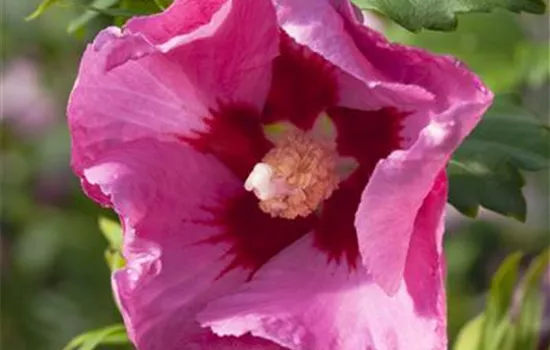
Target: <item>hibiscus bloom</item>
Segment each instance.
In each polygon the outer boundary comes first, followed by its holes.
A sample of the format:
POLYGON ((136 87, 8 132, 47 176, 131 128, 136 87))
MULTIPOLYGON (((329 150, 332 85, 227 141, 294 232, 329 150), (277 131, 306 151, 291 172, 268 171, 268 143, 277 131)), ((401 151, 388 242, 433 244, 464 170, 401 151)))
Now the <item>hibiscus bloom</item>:
POLYGON ((130 337, 139 349, 299 349, 312 350, 405 349, 442 349, 446 348, 442 244, 442 220, 448 187, 444 168, 453 150, 473 128, 493 97, 475 76, 455 60, 390 43, 367 26, 347 0, 179 0, 161 14, 131 19, 122 29, 108 27, 86 48, 68 108, 72 145, 72 165, 89 197, 117 211, 123 225, 125 267, 113 273, 112 285, 130 337))

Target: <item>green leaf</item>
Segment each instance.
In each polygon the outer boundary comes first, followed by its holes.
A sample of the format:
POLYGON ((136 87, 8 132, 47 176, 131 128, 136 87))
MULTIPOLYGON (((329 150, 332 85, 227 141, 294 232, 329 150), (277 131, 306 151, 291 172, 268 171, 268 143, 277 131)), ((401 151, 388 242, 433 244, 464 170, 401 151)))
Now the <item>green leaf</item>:
POLYGON ((480 12, 489 12, 499 8, 503 8, 515 12, 525 12, 541 14, 545 12, 545 4, 543 0, 420 0, 353 0, 360 8, 375 10, 385 15, 409 30, 413 31, 417 31, 423 28, 435 30, 454 30, 457 26, 457 14, 463 13, 480 12))
POLYGON ((104 328, 87 332, 76 337, 67 344, 62 350, 92 350, 101 345, 129 344, 130 342, 123 324, 116 324, 104 328))
POLYGON ((542 315, 544 307, 544 302, 542 292, 540 288, 541 279, 549 268, 550 249, 547 249, 531 263, 519 287, 520 293, 520 309, 516 324, 516 332, 515 349, 536 349, 540 331, 542 315))
POLYGON ((110 247, 114 249, 120 249, 122 244, 122 230, 119 223, 111 219, 104 217, 100 217, 98 221, 99 227, 101 231, 109 243, 110 247))
POLYGON ((172 0, 154 0, 155 3, 160 10, 163 10, 167 8, 172 2, 172 0))
POLYGON ((108 248, 105 252, 104 255, 106 261, 108 266, 111 271, 115 271, 125 266, 125 261, 121 254, 121 252, 119 251, 108 248))
POLYGON ((34 11, 25 18, 26 21, 34 20, 40 16, 48 9, 53 5, 56 3, 60 2, 62 0, 43 0, 34 11))
POLYGON ((157 13, 163 9, 161 6, 167 1, 136 0, 121 0, 118 8, 115 12, 111 13, 116 17, 115 21, 115 25, 119 26, 123 26, 128 19, 130 17, 138 15, 145 15, 157 13), (117 16, 116 12, 120 13, 117 16))
POLYGON ((492 335, 485 344, 484 350, 513 350, 515 335, 515 330, 508 314, 499 322, 499 323, 492 335))
POLYGON ((484 313, 484 317, 482 337, 482 349, 487 350, 500 350, 505 343, 504 341, 509 333, 511 325, 509 317, 509 310, 511 305, 517 279, 519 266, 522 257, 521 253, 514 253, 507 257, 498 269, 492 279, 491 286, 488 298, 487 307, 484 313))
POLYGON ((113 17, 123 17, 127 18, 137 16, 147 15, 148 14, 152 12, 139 11, 135 11, 129 10, 122 8, 105 8, 105 9, 93 7, 94 6, 89 6, 87 7, 90 11, 94 11, 99 13, 99 14, 108 16, 113 17))
POLYGON ((108 11, 108 9, 117 4, 120 0, 94 0, 90 5, 86 6, 87 10, 79 16, 69 22, 67 30, 68 33, 72 34, 82 28, 99 15, 103 11, 108 11))
POLYGON ((124 266, 125 265, 125 261, 121 253, 122 240, 123 240, 122 234, 122 230, 120 226, 117 222, 110 219, 103 217, 99 217, 99 226, 101 231, 109 243, 109 247, 105 250, 105 258, 108 266, 112 272, 124 266))
POLYGON ((463 143, 455 153, 447 168, 450 180, 449 197, 449 202, 462 213, 472 217, 476 216, 480 206, 519 220, 524 222, 526 215, 526 204, 521 190, 524 185, 524 180, 520 170, 535 171, 548 167, 550 156, 550 128, 538 120, 525 110, 506 97, 499 97, 474 131, 463 143))
POLYGON ((484 316, 485 315, 481 314, 476 317, 468 322, 460 331, 458 335, 457 339, 454 345, 453 350, 476 350, 480 349, 483 328, 484 322, 484 316))
POLYGON ((485 311, 469 322, 461 329, 453 350, 533 350, 537 349, 543 309, 543 298, 540 281, 549 267, 550 249, 546 249, 543 253, 533 260, 518 287, 517 283, 519 266, 522 257, 521 253, 514 253, 507 257, 497 270, 493 277, 485 311))

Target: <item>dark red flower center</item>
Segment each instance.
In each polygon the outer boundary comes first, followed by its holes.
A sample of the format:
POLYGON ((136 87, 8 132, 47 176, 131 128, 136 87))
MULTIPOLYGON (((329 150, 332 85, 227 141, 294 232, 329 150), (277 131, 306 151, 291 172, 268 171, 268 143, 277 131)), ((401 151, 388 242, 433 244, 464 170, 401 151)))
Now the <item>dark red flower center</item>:
POLYGON ((264 110, 260 113, 242 106, 224 106, 207 119, 209 131, 187 141, 200 151, 214 154, 232 170, 243 182, 256 164, 260 162, 273 146, 264 133, 264 126, 275 122, 288 121, 304 131, 310 129, 321 114, 327 114, 336 128, 336 150, 341 157, 353 157, 357 162, 358 166, 323 203, 319 211, 308 216, 290 220, 271 216, 260 210, 257 198, 250 192, 243 192, 216 210, 217 223, 225 228, 223 236, 212 238, 211 243, 222 241, 233 243, 228 253, 234 256, 231 264, 226 270, 241 266, 255 271, 278 253, 301 237, 311 232, 315 235, 316 246, 327 255, 327 259, 339 262, 347 262, 352 269, 358 261, 358 249, 354 219, 362 193, 378 161, 400 146, 400 130, 404 114, 390 107, 374 111, 363 111, 340 107, 337 100, 338 82, 337 70, 320 56, 297 44, 283 34, 280 47, 281 54, 273 62, 273 79, 264 110))

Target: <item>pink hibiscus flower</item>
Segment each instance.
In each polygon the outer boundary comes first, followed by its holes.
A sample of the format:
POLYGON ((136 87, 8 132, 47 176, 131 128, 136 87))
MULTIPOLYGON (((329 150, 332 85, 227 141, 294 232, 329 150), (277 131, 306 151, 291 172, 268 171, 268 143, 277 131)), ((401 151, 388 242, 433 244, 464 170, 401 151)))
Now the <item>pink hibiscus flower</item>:
POLYGON ((329 350, 446 349, 442 243, 442 222, 447 186, 444 169, 451 153, 471 130, 492 100, 492 95, 473 74, 455 60, 387 42, 380 34, 366 27, 348 0, 179 0, 161 14, 131 19, 123 29, 109 28, 101 32, 85 52, 68 108, 72 142, 72 164, 90 198, 117 211, 123 224, 125 267, 112 274, 113 288, 131 339, 139 349, 282 349, 329 350))

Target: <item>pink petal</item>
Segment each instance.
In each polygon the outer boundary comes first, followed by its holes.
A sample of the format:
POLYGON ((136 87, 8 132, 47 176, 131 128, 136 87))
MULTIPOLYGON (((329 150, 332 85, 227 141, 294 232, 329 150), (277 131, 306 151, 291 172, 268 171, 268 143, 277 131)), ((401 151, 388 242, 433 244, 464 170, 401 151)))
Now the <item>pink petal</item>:
POLYGON ((256 268, 302 235, 299 221, 275 220, 260 212, 255 201, 249 201, 250 195, 242 190, 242 183, 223 165, 211 155, 205 155, 180 144, 160 142, 152 139, 142 139, 127 143, 102 155, 93 165, 83 170, 83 181, 102 193, 120 216, 124 229, 124 241, 123 254, 127 265, 113 274, 113 288, 131 339, 141 349, 178 349, 192 345, 199 349, 234 349, 280 349, 271 343, 247 337, 243 339, 226 338, 220 339, 199 328, 194 319, 196 314, 208 301, 226 294, 248 279, 256 268))
POLYGON ((335 69, 324 58, 305 47, 296 43, 293 39, 282 33, 280 44, 280 54, 273 62, 273 76, 267 100, 263 110, 262 120, 267 124, 283 120, 288 121, 296 126, 305 130, 310 129, 319 115, 330 106, 334 105, 338 99, 335 69))
POLYGON ((320 213, 320 218, 315 227, 314 235, 315 241, 315 246, 326 254, 329 261, 334 261, 338 263, 346 263, 350 270, 355 270, 360 263, 356 230, 354 226, 354 216, 360 199, 361 191, 364 187, 368 179, 368 174, 365 173, 364 169, 360 168, 350 175, 348 179, 340 183, 338 189, 323 203, 323 207, 320 213))
MULTIPOLYGON (((264 102, 271 75, 271 61, 277 52, 278 36, 273 9, 269 1, 228 1, 212 17, 212 21, 189 33, 172 38, 167 43, 152 45, 144 33, 121 32, 112 28, 103 31, 86 51, 68 109, 73 145, 73 166, 89 196, 104 205, 113 207, 121 217, 125 231, 124 254, 128 265, 113 275, 113 287, 132 340, 142 349, 178 349, 192 344, 200 349, 226 347, 252 348, 258 341, 251 338, 219 340, 210 336, 210 331, 199 329, 193 317, 206 301, 223 293, 249 278, 258 267, 309 230, 312 218, 293 221, 273 219, 261 212, 253 195, 243 191, 240 176, 269 144, 260 128, 259 111, 264 102), (250 26, 242 27, 242 19, 249 19, 250 26)), ((274 347, 268 342, 259 340, 258 346, 274 347)))
POLYGON ((129 20, 125 26, 125 30, 132 33, 143 33, 149 41, 155 44, 161 44, 176 36, 186 34, 210 22, 214 14, 219 11, 221 7, 228 0, 175 0, 166 10, 161 13, 155 15, 143 17, 135 17, 129 20))
POLYGON ((146 55, 161 53, 177 64, 194 86, 199 90, 201 101, 211 107, 216 107, 218 102, 227 103, 240 103, 247 102, 259 108, 262 106, 271 76, 271 63, 277 54, 279 30, 276 25, 274 10, 269 0, 243 0, 237 1, 227 0, 222 3, 218 1, 208 1, 204 4, 197 5, 189 1, 178 1, 166 11, 161 14, 137 19, 131 22, 116 39, 115 49, 110 54, 107 64, 108 70, 132 59, 138 59, 146 55), (125 45, 128 40, 133 45, 125 45), (159 38, 166 39, 159 43, 159 38))
POLYGON ((219 112, 214 112, 211 118, 205 119, 205 123, 209 126, 206 130, 193 133, 190 137, 182 137, 183 140, 191 145, 196 149, 202 152, 213 154, 244 181, 248 176, 255 164, 261 161, 263 157, 273 146, 271 142, 267 139, 260 121, 259 113, 250 107, 234 105, 235 106, 222 106, 219 112))
POLYGON ((405 84, 388 76, 371 62, 369 57, 357 47, 353 37, 348 32, 347 24, 335 4, 340 5, 352 11, 351 5, 347 1, 339 0, 274 0, 280 25, 287 34, 298 43, 318 54, 337 68, 338 82, 341 89, 339 96, 339 105, 350 108, 371 110, 399 105, 404 107, 415 106, 429 102, 433 99, 433 95, 420 86, 413 84, 405 84))
MULTIPOLYGON (((182 45, 169 54, 186 72, 193 85, 204 92, 202 97, 206 102, 208 106, 215 106, 219 103, 246 103, 261 111, 268 91, 271 72, 272 60, 278 55, 278 45, 279 31, 276 25, 275 14, 270 1, 264 0, 228 0, 221 8, 219 13, 226 11, 225 18, 217 26, 212 28, 211 36, 196 40, 187 45, 182 45)), ((171 40, 177 45, 178 37, 171 40)))
POLYGON ((338 107, 334 107, 327 110, 327 112, 333 122, 337 132, 337 147, 338 153, 342 156, 354 157, 367 174, 367 178, 371 174, 379 160, 386 157, 393 151, 401 147, 402 139, 401 134, 404 121, 407 117, 406 113, 398 111, 394 108, 386 108, 378 110, 368 111, 338 107))
POLYGON ((77 171, 98 154, 120 143, 144 137, 152 137, 168 139, 174 138, 173 134, 185 134, 196 129, 200 130, 204 128, 202 117, 208 115, 208 109, 197 99, 197 92, 182 71, 165 57, 160 55, 147 56, 137 61, 130 61, 109 72, 105 71, 104 66, 114 43, 109 41, 98 50, 89 45, 82 59, 79 74, 70 98, 68 109, 69 125, 72 137, 73 155, 73 165, 77 171))
POLYGON ((415 303, 415 309, 418 314, 425 316, 434 316, 440 318, 443 332, 445 328, 445 319, 446 309, 444 293, 444 265, 443 242, 445 207, 447 199, 447 180, 445 172, 441 172, 437 177, 430 192, 424 200, 416 218, 407 256, 404 277, 408 290, 415 303))
POLYGON ((227 0, 213 16, 206 16, 200 6, 187 9, 184 4, 173 5, 166 16, 167 22, 163 28, 175 35, 162 44, 155 44, 149 41, 147 32, 134 32, 139 29, 147 30, 158 27, 163 15, 141 18, 130 24, 133 31, 108 28, 100 33, 93 44, 89 45, 83 57, 78 77, 68 107, 69 121, 76 155, 73 163, 84 162, 105 147, 104 140, 109 140, 111 147, 116 143, 153 135, 158 138, 165 139, 189 135, 190 130, 204 131, 206 127, 203 119, 219 109, 221 104, 228 102, 247 105, 259 111, 265 100, 271 77, 271 64, 278 51, 278 31, 272 6, 268 0, 250 0, 234 1, 227 0), (197 17, 212 17, 211 21, 188 33, 181 29, 170 29, 174 24, 173 18, 186 12, 181 21, 194 21, 192 10, 197 10, 197 17))
POLYGON ((131 338, 140 349, 177 349, 190 336, 197 332, 197 325, 189 321, 205 302, 227 292, 244 281, 250 272, 241 268, 235 268, 219 276, 232 263, 233 257, 226 252, 232 248, 230 242, 210 242, 209 240, 224 233, 226 228, 215 224, 215 213, 219 211, 225 200, 243 191, 239 180, 212 156, 202 155, 187 147, 172 143, 163 143, 149 138, 127 143, 102 155, 92 166, 83 170, 85 181, 97 186, 109 197, 115 211, 119 214, 124 225, 124 243, 123 252, 127 265, 113 274, 113 286, 131 338))
POLYGON ((378 163, 363 194, 357 213, 355 223, 358 231, 359 249, 363 258, 363 263, 371 272, 378 283, 389 293, 394 293, 397 289, 405 267, 405 262, 416 214, 439 172, 445 167, 452 153, 472 129, 491 102, 493 96, 485 90, 478 90, 478 81, 464 69, 456 66, 449 61, 444 67, 446 71, 441 72, 441 79, 446 79, 460 86, 462 90, 440 95, 440 101, 431 109, 419 110, 409 116, 405 123, 404 135, 406 141, 408 136, 420 130, 416 137, 411 136, 407 149, 395 151, 388 157, 378 163))
MULTIPOLYGON (((340 106, 363 110, 381 110, 380 107, 392 107, 407 115, 403 122, 401 150, 396 151, 378 163, 363 194, 355 219, 359 248, 364 265, 384 290, 391 294, 397 291, 402 278, 416 215, 436 176, 445 166, 451 154, 475 125, 492 100, 492 95, 474 75, 452 58, 432 55, 421 50, 388 43, 379 33, 364 26, 348 0, 276 0, 277 14, 282 27, 289 36, 322 56, 343 72, 339 79, 340 106)), ((363 147, 356 150, 355 154, 368 153, 369 149, 363 147)))
POLYGON ((446 350, 446 341, 443 275, 440 255, 441 249, 442 215, 446 198, 445 182, 443 177, 426 199, 416 220, 406 281, 400 285, 394 296, 388 296, 362 266, 350 272, 347 265, 328 260, 326 255, 315 248, 315 242, 312 234, 304 237, 281 253, 261 269, 252 281, 242 286, 238 292, 209 303, 205 310, 199 314, 199 321, 219 335, 241 335, 250 332, 254 335, 268 339, 291 349, 302 350, 354 350, 358 349, 395 350, 446 350), (428 264, 428 276, 420 270, 428 264), (423 254, 429 251, 439 254, 423 254), (412 249, 419 249, 418 255, 412 249))
POLYGON ((185 347, 180 347, 176 350, 282 350, 286 349, 277 344, 267 340, 246 334, 242 336, 238 337, 227 336, 223 337, 216 336, 209 329, 202 329, 191 339, 189 339, 184 343, 185 347))

